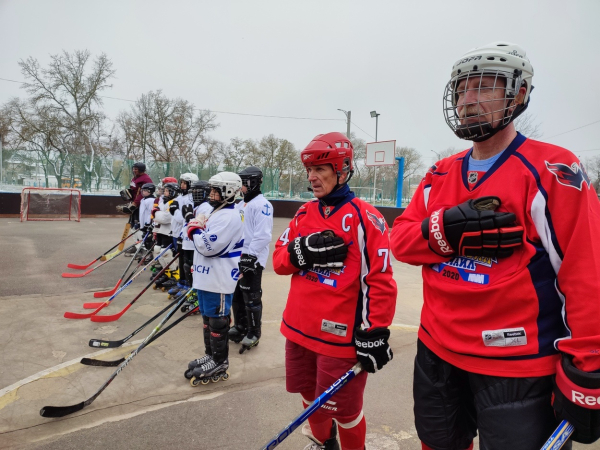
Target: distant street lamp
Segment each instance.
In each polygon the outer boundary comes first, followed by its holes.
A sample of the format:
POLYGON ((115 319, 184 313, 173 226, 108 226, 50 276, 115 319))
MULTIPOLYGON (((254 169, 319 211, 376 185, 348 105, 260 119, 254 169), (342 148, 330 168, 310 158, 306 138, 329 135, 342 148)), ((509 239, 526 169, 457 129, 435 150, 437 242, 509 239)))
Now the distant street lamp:
POLYGON ((351 115, 351 111, 346 111, 342 109, 337 109, 345 114, 347 123, 347 130, 346 135, 347 133, 347 138, 350 139, 350 133, 351 115))
POLYGON ((378 118, 380 114, 375 111, 372 111, 370 112, 371 118, 376 118, 376 131, 375 140, 377 143, 378 125, 378 118))
POLYGON ((441 154, 433 150, 429 150, 432 152, 436 155, 438 161, 442 159, 441 156, 441 154))

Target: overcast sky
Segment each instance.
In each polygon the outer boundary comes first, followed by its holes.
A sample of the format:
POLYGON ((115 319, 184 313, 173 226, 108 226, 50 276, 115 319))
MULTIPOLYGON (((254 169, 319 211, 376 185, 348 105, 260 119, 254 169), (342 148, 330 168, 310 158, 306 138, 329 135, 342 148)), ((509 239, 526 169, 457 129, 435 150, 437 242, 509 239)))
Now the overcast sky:
MULTIPOLYGON (((352 131, 368 142, 374 141, 375 121, 368 113, 375 109, 379 114, 378 140, 397 140, 397 146, 415 147, 429 164, 435 151, 450 147, 467 148, 470 143, 457 139, 446 125, 442 111, 442 95, 454 62, 468 50, 498 40, 516 43, 524 48, 535 70, 529 111, 541 126, 542 140, 566 147, 582 158, 600 155, 600 30, 600 1, 530 0, 474 1, 359 1, 339 0, 175 1, 0 0, 0 79, 23 80, 17 61, 32 56, 47 64, 50 54, 87 48, 94 55, 106 53, 117 71, 112 88, 102 95, 134 100, 147 91, 161 89, 168 97, 181 97, 202 108, 218 111, 219 127, 211 136, 225 142, 234 137, 258 139, 269 134, 290 140, 301 150, 317 133, 346 130, 344 114, 336 109, 352 110, 352 131), (263 115, 300 117, 335 120, 300 120, 236 115, 223 112, 263 115)), ((18 84, 0 80, 0 104, 25 93, 18 84)), ((105 98, 105 110, 110 117, 129 107, 129 102, 105 98)))

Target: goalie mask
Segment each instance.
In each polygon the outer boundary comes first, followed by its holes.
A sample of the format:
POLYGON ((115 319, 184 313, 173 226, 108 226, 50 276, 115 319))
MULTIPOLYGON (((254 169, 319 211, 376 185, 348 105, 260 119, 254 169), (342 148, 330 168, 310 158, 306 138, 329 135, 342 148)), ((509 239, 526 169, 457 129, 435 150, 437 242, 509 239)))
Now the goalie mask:
POLYGON ((192 173, 185 173, 180 176, 179 180, 179 184, 182 194, 185 195, 187 194, 192 184, 193 183, 198 181, 199 180, 198 176, 192 173), (183 183, 185 187, 181 187, 183 183))
POLYGON ((243 170, 238 173, 242 181, 242 185, 246 187, 248 192, 259 191, 263 180, 263 174, 261 170, 257 167, 253 166, 249 166, 243 170))
POLYGON ((194 206, 198 206, 208 200, 211 188, 208 182, 203 180, 194 182, 191 186, 190 191, 192 195, 194 206))
POLYGON ((211 189, 217 192, 220 196, 220 200, 209 200, 210 205, 216 208, 224 203, 228 204, 232 204, 235 202, 235 198, 241 189, 242 183, 240 176, 232 172, 222 172, 215 175, 208 180, 208 183, 211 189))
POLYGON ((524 50, 517 45, 505 42, 495 42, 470 51, 461 57, 453 66, 450 80, 446 86, 443 98, 443 109, 446 122, 458 138, 477 142, 485 141, 506 127, 520 115, 527 108, 532 87, 533 69, 524 50))

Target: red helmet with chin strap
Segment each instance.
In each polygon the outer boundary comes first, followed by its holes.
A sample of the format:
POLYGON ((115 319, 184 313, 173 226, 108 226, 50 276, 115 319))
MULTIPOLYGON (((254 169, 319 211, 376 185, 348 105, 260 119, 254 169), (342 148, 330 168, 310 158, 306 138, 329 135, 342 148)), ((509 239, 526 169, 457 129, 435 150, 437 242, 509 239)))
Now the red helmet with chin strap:
POLYGON ((353 146, 349 139, 343 134, 339 132, 333 132, 325 134, 317 135, 306 147, 301 153, 301 161, 305 167, 327 164, 331 164, 333 169, 339 177, 345 172, 353 173, 353 146))

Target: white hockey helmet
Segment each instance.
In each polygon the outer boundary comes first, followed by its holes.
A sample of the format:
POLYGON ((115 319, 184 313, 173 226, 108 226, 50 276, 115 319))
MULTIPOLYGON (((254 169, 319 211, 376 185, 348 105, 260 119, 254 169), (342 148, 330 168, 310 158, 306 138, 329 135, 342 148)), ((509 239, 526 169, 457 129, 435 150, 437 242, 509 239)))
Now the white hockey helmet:
POLYGON ((220 194, 223 202, 230 203, 228 204, 234 203, 236 195, 240 192, 242 185, 242 181, 239 175, 235 173, 224 171, 226 172, 221 172, 211 177, 208 181, 209 186, 213 189, 217 190, 220 194))
MULTIPOLYGON (((469 51, 453 64, 450 81, 446 85, 443 101, 443 107, 445 119, 448 125, 459 138, 477 142, 487 140, 514 120, 527 108, 532 87, 533 68, 523 49, 517 45, 502 41, 497 41, 469 51), (503 80, 505 93, 504 97, 505 105, 502 111, 502 118, 496 125, 483 121, 463 125, 457 111, 458 89, 459 82, 482 76, 495 77, 494 89, 498 80, 503 80), (522 86, 526 89, 525 94, 522 98, 516 96, 522 86)), ((480 90, 479 86, 473 90, 480 90)))
POLYGON ((180 176, 179 180, 179 184, 181 187, 181 182, 184 181, 186 182, 186 186, 185 188, 181 188, 184 195, 188 193, 190 187, 191 187, 192 183, 199 181, 199 180, 198 176, 192 173, 185 173, 180 176))

